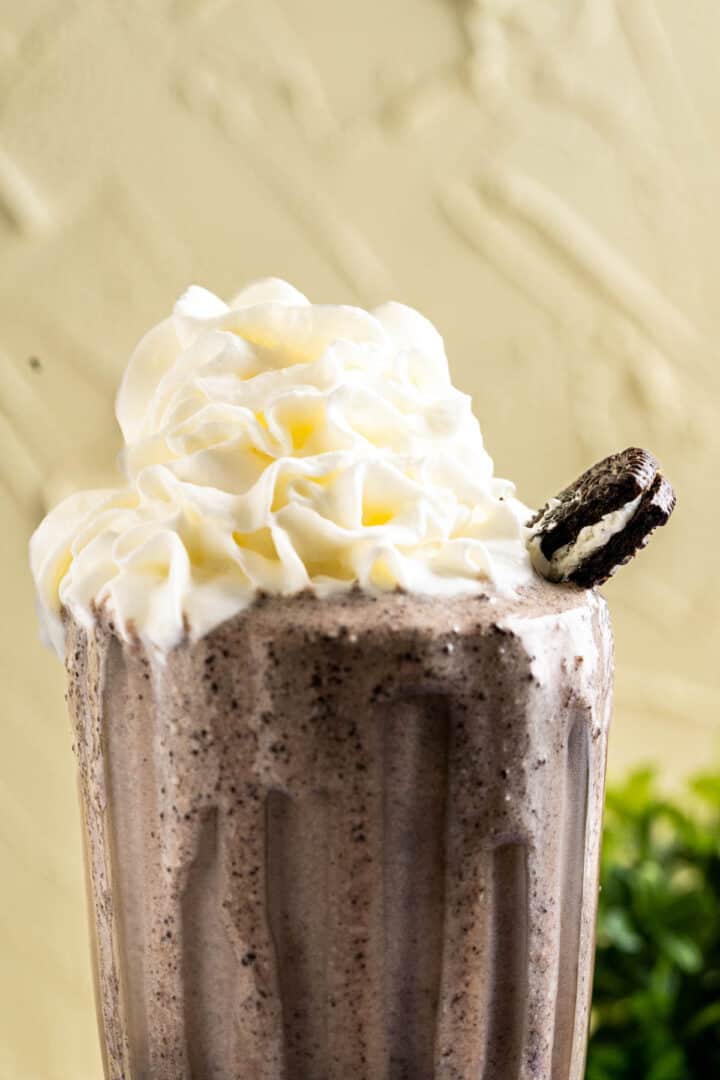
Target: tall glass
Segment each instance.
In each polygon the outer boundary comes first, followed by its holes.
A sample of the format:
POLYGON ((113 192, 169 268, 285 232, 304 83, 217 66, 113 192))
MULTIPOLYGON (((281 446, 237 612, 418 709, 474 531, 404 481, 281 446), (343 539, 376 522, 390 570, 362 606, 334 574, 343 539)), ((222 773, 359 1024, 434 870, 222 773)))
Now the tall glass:
POLYGON ((517 599, 493 595, 444 599, 353 593, 321 601, 309 595, 261 600, 195 643, 188 641, 163 658, 149 654, 139 642, 123 642, 102 614, 91 633, 70 624, 67 657, 85 823, 101 1028, 107 1080, 580 1080, 583 1074, 591 982, 598 862, 612 674, 612 643, 606 607, 594 593, 540 583, 517 599))

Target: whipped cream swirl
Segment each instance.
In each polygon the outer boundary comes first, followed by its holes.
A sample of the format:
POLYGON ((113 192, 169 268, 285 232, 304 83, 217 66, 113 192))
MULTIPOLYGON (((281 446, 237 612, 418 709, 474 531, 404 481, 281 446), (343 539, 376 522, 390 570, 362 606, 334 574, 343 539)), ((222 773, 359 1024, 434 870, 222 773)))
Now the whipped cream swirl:
POLYGON ((370 313, 353 307, 314 305, 290 285, 271 278, 248 287, 228 305, 204 289, 193 286, 177 301, 172 316, 148 332, 132 355, 117 397, 117 415, 124 439, 124 487, 73 494, 48 514, 31 539, 31 561, 48 638, 63 652, 62 610, 89 626, 99 605, 107 605, 125 637, 135 633, 162 651, 173 647, 187 633, 196 638, 247 606, 260 591, 286 595, 309 588, 322 595, 357 585, 366 590, 403 589, 413 593, 437 595, 484 591, 489 583, 508 591, 532 579, 523 523, 529 515, 508 481, 496 479, 468 398, 451 385, 442 338, 424 316, 398 303, 387 303, 370 313))

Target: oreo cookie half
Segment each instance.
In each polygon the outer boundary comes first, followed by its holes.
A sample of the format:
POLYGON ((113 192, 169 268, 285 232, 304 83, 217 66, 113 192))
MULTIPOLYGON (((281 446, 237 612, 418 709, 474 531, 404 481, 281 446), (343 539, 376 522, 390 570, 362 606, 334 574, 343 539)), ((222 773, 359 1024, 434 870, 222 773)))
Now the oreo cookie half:
POLYGON ((656 458, 644 449, 628 448, 595 464, 536 513, 527 524, 531 530, 528 547, 534 568, 540 575, 553 582, 571 582, 583 588, 591 588, 604 582, 646 545, 653 530, 667 522, 674 508, 676 500, 673 488, 661 474, 656 458))

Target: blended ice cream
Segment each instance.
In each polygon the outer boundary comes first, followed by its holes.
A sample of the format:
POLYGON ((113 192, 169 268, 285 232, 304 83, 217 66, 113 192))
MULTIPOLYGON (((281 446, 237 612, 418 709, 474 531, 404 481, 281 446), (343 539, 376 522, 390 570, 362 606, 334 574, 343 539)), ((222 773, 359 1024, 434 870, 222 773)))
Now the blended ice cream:
POLYGON ((252 286, 228 305, 195 287, 137 348, 117 398, 124 439, 125 486, 71 497, 50 514, 32 539, 32 559, 47 636, 65 656, 85 821, 97 982, 106 1076, 118 1080, 582 1080, 588 1020, 606 746, 612 682, 612 641, 606 605, 595 591, 546 583, 533 572, 526 544, 529 512, 494 474, 467 397, 452 388, 441 338, 422 315, 395 303, 374 311, 311 305, 291 287, 275 280, 252 286))

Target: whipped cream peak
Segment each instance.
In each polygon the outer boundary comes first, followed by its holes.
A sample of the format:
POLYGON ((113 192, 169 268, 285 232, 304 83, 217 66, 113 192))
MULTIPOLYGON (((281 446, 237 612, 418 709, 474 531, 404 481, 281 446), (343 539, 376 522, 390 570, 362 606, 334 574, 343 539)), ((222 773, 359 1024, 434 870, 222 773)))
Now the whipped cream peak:
POLYGON ((452 386, 442 338, 432 324, 415 310, 393 301, 369 312, 350 306, 312 304, 290 284, 271 278, 248 286, 229 303, 194 285, 177 300, 172 315, 147 333, 133 352, 117 396, 116 413, 124 439, 122 487, 73 495, 49 513, 31 539, 31 560, 47 635, 60 652, 63 647, 62 610, 89 625, 98 605, 109 605, 122 634, 136 633, 162 651, 173 647, 188 630, 196 638, 249 604, 259 591, 287 594, 310 588, 322 596, 355 585, 372 591, 399 588, 430 596, 515 588, 532 580, 523 523, 529 515, 508 481, 496 479, 469 398, 452 386))

